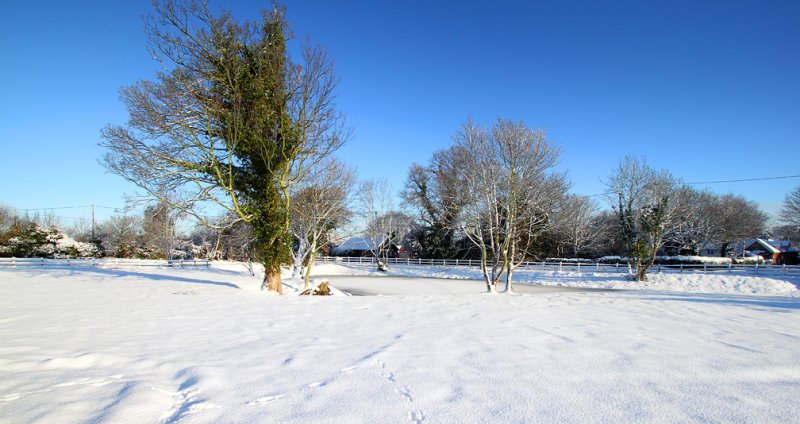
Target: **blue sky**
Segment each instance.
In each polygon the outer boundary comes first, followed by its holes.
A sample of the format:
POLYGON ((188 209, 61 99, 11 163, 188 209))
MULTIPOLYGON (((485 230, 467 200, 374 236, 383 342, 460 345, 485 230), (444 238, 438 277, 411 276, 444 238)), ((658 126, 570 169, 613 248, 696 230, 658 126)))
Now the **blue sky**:
MULTIPOLYGON (((800 2, 731 1, 609 2, 373 2, 287 1, 288 17, 299 39, 308 37, 328 48, 341 78, 339 101, 356 134, 339 155, 358 168, 360 178, 386 177, 399 191, 411 162, 426 163, 433 151, 449 146, 451 134, 470 116, 489 125, 497 116, 525 121, 530 127, 543 128, 563 150, 559 169, 568 171, 576 194, 602 193, 602 180, 625 154, 644 155, 653 166, 668 169, 686 182, 800 175, 800 2)), ((123 194, 133 194, 137 189, 100 167, 99 130, 108 123, 122 123, 128 119, 117 90, 140 79, 151 79, 157 67, 147 53, 141 17, 151 9, 148 1, 41 2, 15 2, 5 5, 0 47, 0 144, 0 202, 22 209, 92 204, 123 206, 123 194)), ((721 193, 733 192, 759 202, 767 211, 776 211, 785 194, 800 183, 800 178, 759 182, 743 182, 702 186, 721 193)), ((237 17, 253 19, 268 2, 225 2, 237 17)), ((88 209, 60 210, 57 215, 70 217, 86 214, 88 209)))

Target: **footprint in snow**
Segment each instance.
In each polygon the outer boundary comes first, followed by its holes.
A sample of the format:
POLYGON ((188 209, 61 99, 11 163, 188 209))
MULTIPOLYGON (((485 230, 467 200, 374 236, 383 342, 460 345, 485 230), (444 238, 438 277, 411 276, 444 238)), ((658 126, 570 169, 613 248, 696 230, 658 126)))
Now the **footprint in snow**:
POLYGON ((283 398, 287 395, 283 394, 277 394, 275 395, 271 395, 259 398, 246 404, 248 406, 257 406, 266 404, 271 403, 283 398))
POLYGON ((425 417, 422 411, 411 411, 409 414, 409 420, 416 424, 420 424, 424 422, 425 418, 425 417))
MULTIPOLYGON (((386 363, 379 359, 376 359, 376 365, 381 368, 380 375, 388 380, 395 385, 394 391, 401 395, 408 403, 413 403, 414 399, 408 386, 399 386, 393 373, 389 372, 387 369, 386 363)), ((418 410, 410 411, 408 416, 410 421, 417 424, 422 423, 425 419, 423 412, 418 410)))
POLYGON ((354 372, 358 367, 357 365, 355 366, 353 366, 341 369, 340 372, 341 373, 346 374, 350 374, 354 372))
POLYGON ((330 383, 331 380, 324 380, 322 381, 310 383, 305 385, 306 388, 312 388, 323 387, 330 383))
POLYGON ((408 402, 413 402, 413 398, 407 386, 402 386, 404 387, 396 388, 395 391, 399 394, 400 394, 405 397, 408 402))

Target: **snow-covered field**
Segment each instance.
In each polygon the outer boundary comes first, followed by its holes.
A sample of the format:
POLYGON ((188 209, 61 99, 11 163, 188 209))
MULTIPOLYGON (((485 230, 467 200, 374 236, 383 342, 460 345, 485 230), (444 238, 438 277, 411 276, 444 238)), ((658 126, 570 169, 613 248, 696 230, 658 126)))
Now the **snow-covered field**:
MULTIPOLYGON (((588 273, 545 271, 520 269, 514 273, 514 282, 542 285, 584 288, 659 291, 701 293, 763 295, 770 295, 800 297, 800 279, 763 276, 734 272, 720 271, 705 273, 699 271, 693 272, 652 272, 648 274, 648 281, 634 283, 622 274, 602 272, 588 273)), ((329 264, 314 265, 312 274, 329 276, 344 275, 385 277, 393 276, 458 279, 482 279, 479 267, 460 267, 393 265, 388 273, 381 273, 368 264, 329 264)), ((485 289, 485 285, 478 284, 477 290, 485 289)))
MULTIPOLYGON (((480 282, 461 282, 441 291, 447 295, 418 295, 408 279, 376 277, 376 284, 389 284, 407 294, 396 296, 343 296, 323 297, 267 296, 257 290, 260 282, 234 263, 209 269, 107 268, 0 268, 0 423, 49 422, 169 423, 362 422, 799 422, 797 403, 800 392, 800 300, 793 282, 740 276, 686 274, 655 276, 644 291, 592 292, 555 292, 514 295, 486 295, 480 282)), ((530 275, 516 277, 552 285, 611 287, 630 283, 617 276, 530 275)), ((324 265, 317 268, 318 275, 372 274, 369 270, 324 265)), ((393 270, 394 275, 430 275, 443 269, 393 270)), ((456 270, 442 276, 454 277, 470 271, 456 270)))

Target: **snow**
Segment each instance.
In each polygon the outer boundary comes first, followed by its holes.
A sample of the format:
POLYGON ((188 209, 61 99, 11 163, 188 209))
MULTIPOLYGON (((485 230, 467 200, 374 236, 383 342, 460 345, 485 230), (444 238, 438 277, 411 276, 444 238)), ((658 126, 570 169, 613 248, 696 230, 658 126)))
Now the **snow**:
MULTIPOLYGON (((770 295, 769 289, 748 283, 760 296, 632 291, 594 292, 549 292, 532 295, 482 295, 480 281, 455 281, 463 286, 478 285, 473 294, 448 289, 446 295, 350 296, 313 297, 267 296, 258 290, 261 279, 249 275, 241 264, 228 263, 210 268, 3 267, 0 276, 0 422, 29 423, 118 422, 203 423, 226 422, 465 422, 799 422, 796 400, 800 394, 800 298, 770 295)), ((718 286, 701 282, 716 275, 668 275, 674 286, 693 279, 704 288, 718 286)), ((370 270, 318 265, 316 275, 360 272, 370 275, 370 270)), ((414 291, 394 266, 388 277, 378 280, 414 291)), ((544 281, 569 283, 573 276, 541 276, 544 281)), ((607 285, 607 275, 582 280, 607 285)), ((413 273, 447 273, 431 268, 413 273)))
MULTIPOLYGON (((698 293, 737 294, 800 297, 798 286, 800 279, 745 275, 741 272, 718 271, 706 273, 698 272, 652 272, 648 274, 648 281, 642 282, 631 281, 625 274, 604 272, 588 273, 545 271, 526 269, 520 269, 514 272, 513 284, 530 284, 581 288, 658 291, 698 293)), ((428 278, 465 279, 482 279, 479 267, 452 267, 434 266, 392 265, 388 273, 376 271, 374 265, 342 264, 325 263, 314 265, 311 274, 329 276, 344 275, 386 277, 386 276, 428 278)), ((478 284, 477 289, 485 287, 478 284)))
POLYGON ((367 251, 374 248, 373 247, 382 245, 387 238, 380 236, 374 238, 366 237, 351 237, 341 244, 332 248, 331 251, 334 254, 340 254, 352 251, 367 251))

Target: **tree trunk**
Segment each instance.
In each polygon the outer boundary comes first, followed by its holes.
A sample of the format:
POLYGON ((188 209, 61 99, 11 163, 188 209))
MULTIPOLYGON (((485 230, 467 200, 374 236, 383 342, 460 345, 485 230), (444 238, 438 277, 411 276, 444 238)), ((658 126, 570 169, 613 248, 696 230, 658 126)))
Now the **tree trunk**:
POLYGON ((514 267, 513 266, 509 266, 506 277, 506 285, 505 292, 508 293, 513 293, 512 279, 513 275, 513 271, 514 267))
POLYGON ((720 257, 726 257, 726 253, 728 249, 728 247, 730 243, 724 243, 726 242, 722 243, 720 250, 720 257))
POLYGON ((654 265, 656 258, 655 254, 645 263, 639 262, 637 266, 637 281, 646 281, 646 277, 648 270, 654 265))
POLYGON ((302 278, 303 270, 303 261, 306 253, 305 244, 301 239, 299 244, 297 253, 293 255, 292 278, 298 275, 299 273, 302 278))
POLYGON ((481 268, 487 288, 487 292, 491 293, 495 292, 493 284, 488 272, 487 255, 485 248, 481 248, 481 268))
POLYGON ((264 278, 262 285, 262 289, 265 289, 269 291, 273 291, 279 294, 283 294, 280 270, 276 272, 274 271, 266 270, 264 278))
POLYGON ((310 254, 307 265, 305 266, 304 285, 304 289, 308 289, 309 287, 309 282, 311 270, 313 266, 315 258, 315 255, 313 251, 310 254))

